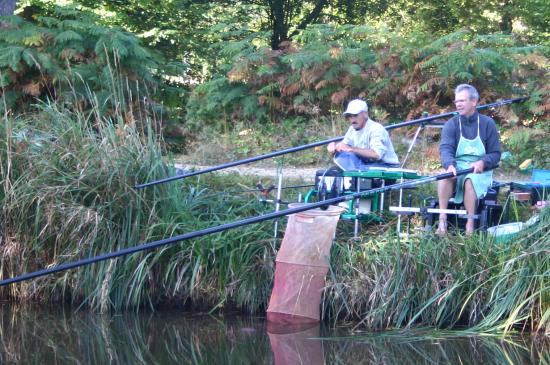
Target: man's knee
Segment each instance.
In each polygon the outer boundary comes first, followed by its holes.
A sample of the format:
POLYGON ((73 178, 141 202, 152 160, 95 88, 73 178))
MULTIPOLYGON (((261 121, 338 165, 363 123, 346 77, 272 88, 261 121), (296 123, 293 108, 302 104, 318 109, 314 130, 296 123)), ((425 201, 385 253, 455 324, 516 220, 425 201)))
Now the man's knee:
POLYGON ((478 200, 476 191, 471 180, 472 179, 466 179, 464 183, 464 199, 466 203, 469 202, 474 202, 474 204, 477 204, 477 200, 478 200))
POLYGON ((447 201, 452 197, 454 190, 455 183, 455 179, 447 179, 443 180, 439 180, 438 183, 437 193, 439 202, 442 207, 446 207, 447 201))
POLYGON ((472 179, 466 179, 464 183, 464 186, 465 194, 476 194, 475 189, 471 180, 472 179))
POLYGON ((456 178, 452 178, 448 179, 438 180, 438 189, 439 191, 448 190, 453 190, 456 182, 456 178))

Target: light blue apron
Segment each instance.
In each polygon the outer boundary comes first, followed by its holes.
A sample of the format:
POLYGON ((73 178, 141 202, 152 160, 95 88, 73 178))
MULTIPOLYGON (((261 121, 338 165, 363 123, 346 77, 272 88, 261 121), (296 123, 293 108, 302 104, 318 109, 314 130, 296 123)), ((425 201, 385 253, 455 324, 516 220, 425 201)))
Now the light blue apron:
MULTIPOLYGON (((460 138, 455 155, 457 167, 456 165, 457 170, 467 169, 467 168, 471 167, 472 163, 480 160, 483 155, 485 155, 486 151, 480 136, 479 127, 480 123, 479 114, 477 120, 478 125, 477 132, 477 137, 474 139, 468 139, 462 136, 462 132, 460 116, 459 115, 460 138)), ((475 191, 478 199, 482 198, 486 195, 487 191, 492 184, 492 170, 491 170, 480 173, 473 173, 457 177, 456 193, 454 199, 455 203, 459 204, 463 202, 464 194, 464 183, 466 179, 471 179, 475 191)))

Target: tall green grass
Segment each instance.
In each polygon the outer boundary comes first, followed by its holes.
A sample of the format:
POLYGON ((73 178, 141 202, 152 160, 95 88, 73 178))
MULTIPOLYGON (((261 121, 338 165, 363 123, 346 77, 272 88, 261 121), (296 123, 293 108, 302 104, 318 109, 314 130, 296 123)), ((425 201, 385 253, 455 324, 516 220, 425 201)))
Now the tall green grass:
MULTIPOLYGON (((259 204, 234 197, 207 194, 211 186, 224 187, 217 179, 194 179, 190 182, 175 182, 139 191, 132 188, 135 184, 174 175, 176 171, 164 161, 159 141, 150 129, 140 132, 124 122, 122 118, 102 118, 93 111, 88 114, 72 111, 54 103, 39 105, 35 114, 15 118, 6 116, 0 128, 2 186, 0 196, 2 200, 0 253, 2 257, 1 274, 3 278, 168 237, 258 214, 263 210, 259 204)), ((73 270, 2 289, 2 296, 16 300, 29 299, 48 301, 64 300, 104 311, 170 302, 178 305, 200 303, 222 306, 228 301, 249 311, 256 311, 265 304, 272 267, 271 224, 267 223, 198 239, 73 270)))
POLYGON ((528 229, 510 243, 498 243, 490 236, 476 235, 472 237, 457 236, 442 238, 427 234, 402 241, 389 234, 368 237, 358 244, 340 242, 333 248, 331 272, 324 299, 325 317, 336 319, 362 319, 357 328, 408 328, 418 326, 431 326, 439 328, 455 328, 466 327, 482 332, 507 332, 518 330, 550 334, 550 215, 546 210, 542 214, 540 223, 528 229))

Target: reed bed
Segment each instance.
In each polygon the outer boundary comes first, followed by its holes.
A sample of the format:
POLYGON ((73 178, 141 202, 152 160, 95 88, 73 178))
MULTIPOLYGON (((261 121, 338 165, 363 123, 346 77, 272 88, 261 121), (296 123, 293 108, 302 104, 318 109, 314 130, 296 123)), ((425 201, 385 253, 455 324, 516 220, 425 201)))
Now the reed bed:
MULTIPOLYGON (((264 208, 256 202, 226 195, 208 194, 211 188, 222 187, 222 182, 217 177, 193 179, 189 182, 176 182, 138 191, 133 188, 135 184, 174 175, 175 171, 163 159, 159 141, 154 138, 151 130, 138 131, 120 118, 107 119, 59 108, 57 104, 42 104, 32 116, 6 119, 0 128, 2 149, 1 230, 1 276, 5 278, 40 269, 235 220, 241 217, 259 215, 264 208)), ((103 311, 167 304, 181 305, 190 304, 221 308, 227 302, 248 312, 256 311, 266 303, 269 282, 273 269, 273 246, 270 241, 271 225, 266 223, 184 242, 153 251, 136 254, 15 285, 2 289, 0 296, 14 300, 66 301, 103 311)))
POLYGON ((381 329, 426 326, 441 328, 467 328, 480 332, 492 332, 507 333, 515 330, 533 332, 548 335, 550 330, 550 217, 549 211, 542 211, 539 222, 508 243, 497 243, 494 238, 486 235, 439 237, 429 234, 425 234, 404 240, 388 234, 365 238, 359 243, 338 242, 334 248, 332 256, 331 273, 324 297, 324 317, 335 319, 362 319, 356 328, 374 328, 381 329))

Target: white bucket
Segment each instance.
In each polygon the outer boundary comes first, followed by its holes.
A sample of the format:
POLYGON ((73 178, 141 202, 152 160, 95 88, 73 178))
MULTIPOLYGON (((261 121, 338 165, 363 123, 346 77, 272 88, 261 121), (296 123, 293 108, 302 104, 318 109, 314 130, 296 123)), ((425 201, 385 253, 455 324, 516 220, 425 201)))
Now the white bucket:
POLYGON ((515 222, 491 227, 487 228, 487 233, 495 238, 495 243, 504 243, 508 242, 512 239, 525 227, 525 223, 521 222, 515 222))

